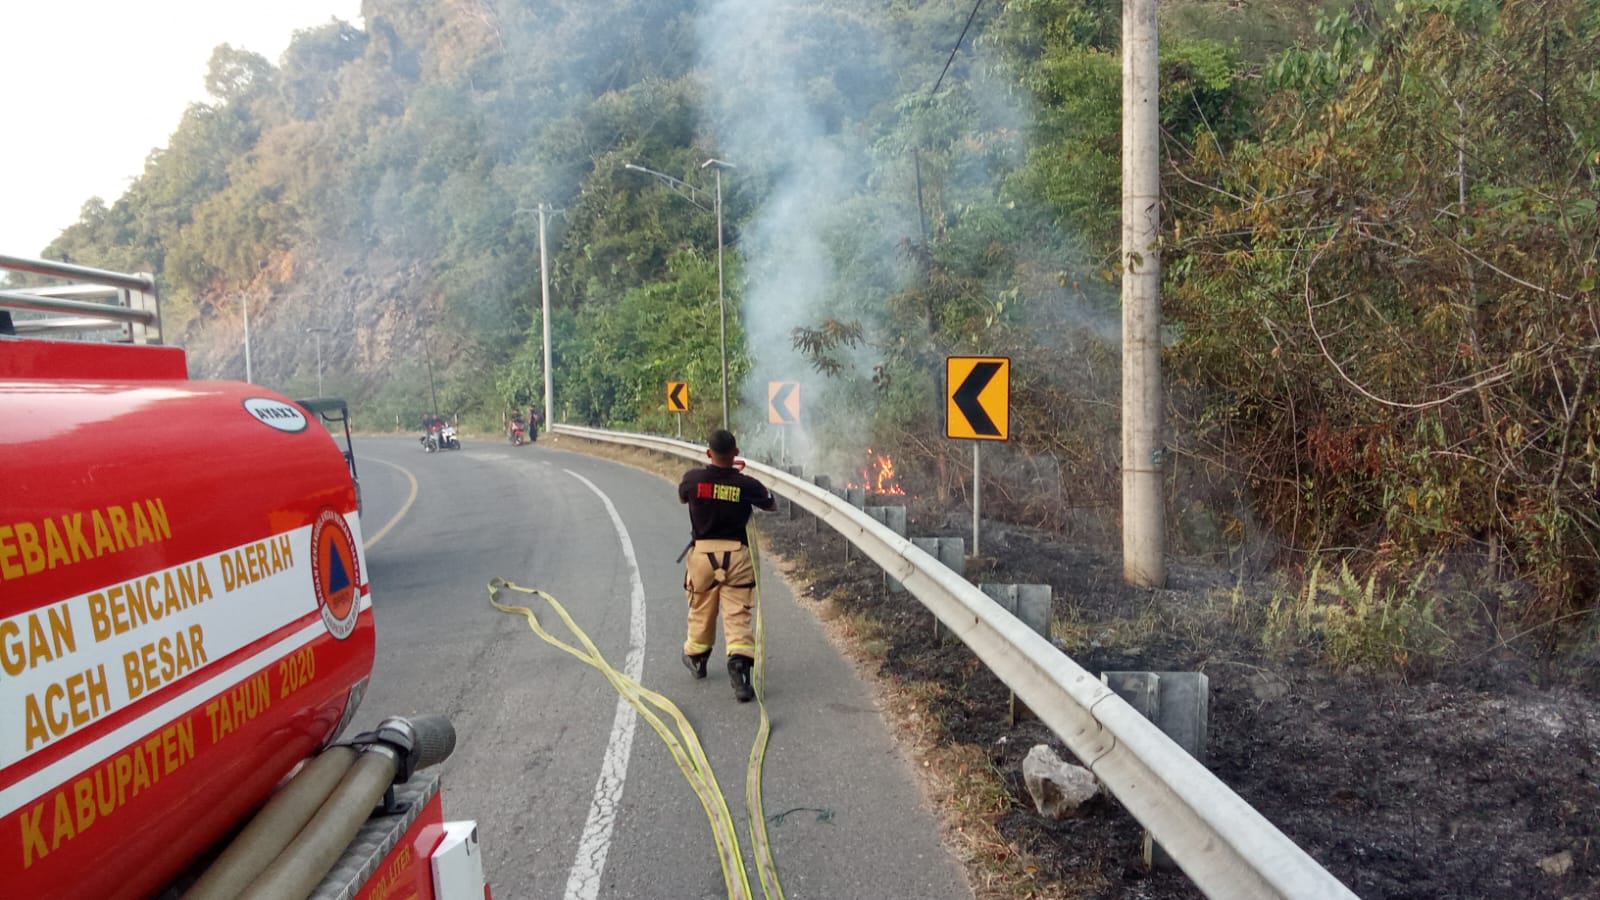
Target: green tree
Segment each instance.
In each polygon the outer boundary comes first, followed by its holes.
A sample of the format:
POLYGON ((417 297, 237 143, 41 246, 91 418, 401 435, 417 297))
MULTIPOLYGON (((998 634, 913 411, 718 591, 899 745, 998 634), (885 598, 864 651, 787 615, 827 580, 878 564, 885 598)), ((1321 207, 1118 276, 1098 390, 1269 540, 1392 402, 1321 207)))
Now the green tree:
MULTIPOLYGON (((627 291, 618 302, 605 306, 591 305, 578 314, 577 329, 583 336, 581 344, 564 352, 565 381, 560 394, 576 420, 592 424, 637 425, 665 430, 665 386, 670 381, 689 381, 694 395, 706 404, 720 382, 721 362, 718 340, 717 272, 715 259, 688 249, 674 254, 668 262, 669 279, 627 291)), ((738 357, 742 343, 736 303, 729 303, 728 338, 730 361, 738 357)))

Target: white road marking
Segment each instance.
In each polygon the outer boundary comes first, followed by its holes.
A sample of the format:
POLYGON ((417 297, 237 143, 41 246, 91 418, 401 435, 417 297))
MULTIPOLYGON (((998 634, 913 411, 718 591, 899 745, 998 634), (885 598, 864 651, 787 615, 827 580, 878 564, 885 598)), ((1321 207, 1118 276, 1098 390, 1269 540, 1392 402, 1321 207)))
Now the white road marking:
MULTIPOLYGON (((612 727, 588 816, 565 891, 565 900, 595 900, 600 890, 601 879, 621 801, 637 718, 636 710, 619 695, 612 727)), ((570 470, 562 470, 583 483, 600 498, 611 518, 630 570, 631 590, 629 647, 624 668, 625 675, 636 681, 641 680, 646 636, 645 594, 637 559, 627 529, 611 499, 590 480, 570 470)))

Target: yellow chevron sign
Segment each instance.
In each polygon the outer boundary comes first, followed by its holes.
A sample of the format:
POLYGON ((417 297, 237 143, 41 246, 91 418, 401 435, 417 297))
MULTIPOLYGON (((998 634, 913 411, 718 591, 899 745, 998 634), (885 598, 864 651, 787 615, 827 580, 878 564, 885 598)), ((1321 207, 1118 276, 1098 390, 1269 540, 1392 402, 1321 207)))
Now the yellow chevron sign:
POLYGON ((948 357, 946 385, 946 437, 986 440, 1009 440, 1009 357, 948 357))
POLYGON ((678 412, 685 412, 689 410, 689 391, 687 382, 676 381, 667 383, 667 407, 669 411, 678 412))
POLYGON ((798 422, 800 417, 800 386, 798 382, 769 382, 768 422, 776 424, 793 424, 798 422))

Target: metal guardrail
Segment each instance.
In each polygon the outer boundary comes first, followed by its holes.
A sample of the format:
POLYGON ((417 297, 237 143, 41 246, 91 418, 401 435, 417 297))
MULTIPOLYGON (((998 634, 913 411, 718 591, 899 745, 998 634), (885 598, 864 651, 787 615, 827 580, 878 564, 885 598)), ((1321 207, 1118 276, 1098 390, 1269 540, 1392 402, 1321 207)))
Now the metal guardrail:
MULTIPOLYGON (((1101 682, 963 578, 914 545, 824 489, 772 467, 750 461, 747 467, 770 487, 833 528, 904 586, 981 659, 1096 775, 1208 897, 1241 900, 1245 898, 1352 898, 1356 896, 1214 775, 1101 682)), ((553 432, 580 438, 648 449, 701 462, 704 446, 671 439, 555 424, 553 432)))

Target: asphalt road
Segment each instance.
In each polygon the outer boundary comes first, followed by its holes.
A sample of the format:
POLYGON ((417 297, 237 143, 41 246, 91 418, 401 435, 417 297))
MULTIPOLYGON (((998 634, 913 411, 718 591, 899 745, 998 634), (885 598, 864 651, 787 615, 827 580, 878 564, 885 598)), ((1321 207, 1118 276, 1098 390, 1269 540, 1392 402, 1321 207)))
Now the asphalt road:
MULTIPOLYGON (((756 705, 735 703, 717 648, 708 679, 694 682, 679 661, 685 625, 679 554, 687 537, 687 516, 667 480, 608 461, 545 447, 469 441, 463 450, 424 454, 414 438, 358 438, 356 446, 364 497, 363 529, 377 620, 378 646, 373 681, 354 727, 367 729, 387 714, 446 713, 456 725, 459 747, 442 769, 446 818, 476 818, 495 898, 718 898, 727 896, 707 817, 663 741, 619 699, 599 672, 538 638, 523 619, 491 608, 485 584, 494 576, 544 590, 561 601, 617 670, 639 669, 641 682, 679 704, 700 736, 737 824, 753 890, 761 893, 745 824, 744 773, 760 716, 756 705)), ((783 893, 790 900, 860 898, 971 898, 959 866, 941 846, 935 819, 864 686, 770 566, 761 575, 767 638, 766 701, 773 726, 763 773, 765 816, 783 893)), ((566 638, 557 616, 533 603, 545 627, 566 638)))

